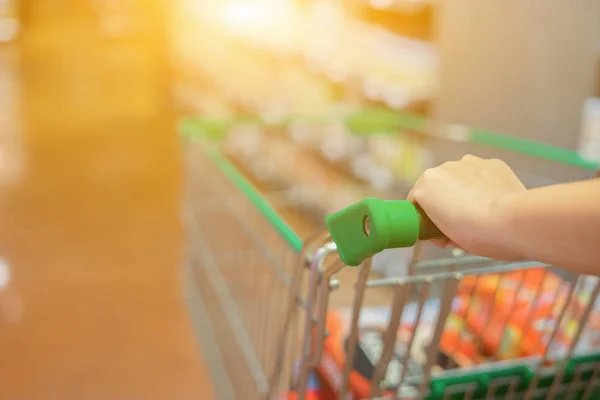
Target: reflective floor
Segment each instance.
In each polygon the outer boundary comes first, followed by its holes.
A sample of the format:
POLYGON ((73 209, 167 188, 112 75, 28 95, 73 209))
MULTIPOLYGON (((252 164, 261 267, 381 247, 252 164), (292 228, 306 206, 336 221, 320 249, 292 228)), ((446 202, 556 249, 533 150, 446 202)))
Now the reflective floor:
POLYGON ((180 272, 182 261, 183 232, 178 219, 181 189, 179 144, 167 100, 167 84, 158 53, 148 45, 53 33, 31 35, 18 46, 0 46, 0 399, 53 399, 210 399, 212 392, 183 300, 180 272))

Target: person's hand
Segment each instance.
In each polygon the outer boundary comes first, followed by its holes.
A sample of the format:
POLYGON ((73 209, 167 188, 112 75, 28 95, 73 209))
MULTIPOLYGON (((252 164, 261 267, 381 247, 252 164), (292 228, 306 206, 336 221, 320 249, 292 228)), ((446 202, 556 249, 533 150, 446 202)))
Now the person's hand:
POLYGON ((449 239, 435 242, 438 246, 443 247, 450 244, 463 249, 472 254, 508 261, 522 259, 511 243, 511 236, 509 222, 511 204, 514 198, 527 190, 506 163, 496 159, 483 159, 468 155, 457 162, 447 162, 437 167, 426 170, 417 181, 408 196, 409 200, 419 205, 430 218, 449 239))

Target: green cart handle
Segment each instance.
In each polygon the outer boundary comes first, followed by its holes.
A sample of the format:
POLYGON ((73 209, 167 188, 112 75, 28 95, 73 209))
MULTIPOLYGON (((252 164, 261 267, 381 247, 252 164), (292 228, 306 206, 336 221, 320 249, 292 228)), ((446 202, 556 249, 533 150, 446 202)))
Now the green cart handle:
POLYGON ((386 249, 394 248, 411 247, 419 240, 426 240, 445 237, 443 233, 438 229, 420 207, 406 200, 387 201, 374 198, 367 198, 348 207, 338 212, 326 216, 326 225, 332 239, 335 243, 341 259, 347 266, 356 266, 369 257, 386 249))

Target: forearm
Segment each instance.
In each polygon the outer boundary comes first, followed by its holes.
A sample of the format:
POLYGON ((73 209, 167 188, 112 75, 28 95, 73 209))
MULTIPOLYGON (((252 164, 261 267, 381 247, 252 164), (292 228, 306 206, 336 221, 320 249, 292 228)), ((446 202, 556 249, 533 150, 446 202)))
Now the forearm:
POLYGON ((504 226, 500 234, 503 240, 518 251, 524 258, 536 260, 554 265, 571 271, 589 274, 600 275, 600 179, 588 181, 531 189, 508 200, 505 207, 504 226))

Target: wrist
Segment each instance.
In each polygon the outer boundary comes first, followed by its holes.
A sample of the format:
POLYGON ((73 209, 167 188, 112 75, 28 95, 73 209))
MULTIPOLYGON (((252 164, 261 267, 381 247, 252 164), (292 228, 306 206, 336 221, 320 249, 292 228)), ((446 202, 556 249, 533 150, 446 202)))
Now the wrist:
POLYGON ((525 259, 527 256, 521 247, 521 241, 519 238, 519 227, 520 213, 523 196, 528 192, 524 191, 506 195, 498 199, 495 206, 496 231, 497 235, 496 239, 502 247, 511 254, 511 258, 518 259, 525 259))

